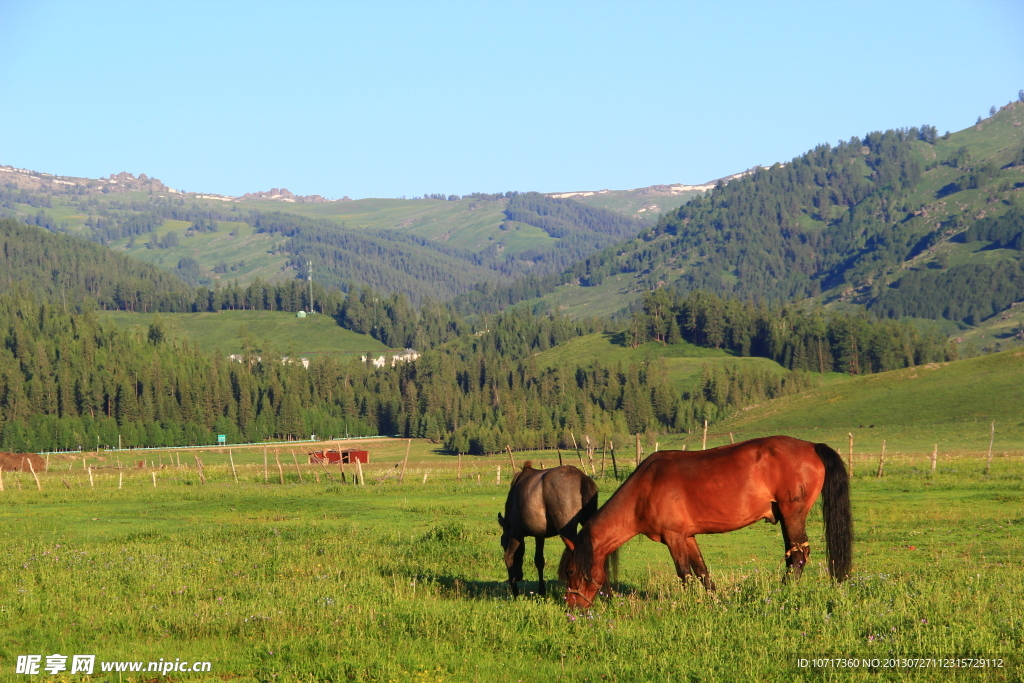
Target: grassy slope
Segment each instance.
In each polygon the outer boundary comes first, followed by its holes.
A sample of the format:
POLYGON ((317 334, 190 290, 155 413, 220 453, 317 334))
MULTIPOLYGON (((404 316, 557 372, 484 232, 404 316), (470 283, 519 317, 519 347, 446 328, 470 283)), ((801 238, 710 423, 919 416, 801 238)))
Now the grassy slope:
MULTIPOLYGON (((415 442, 404 486, 393 475, 406 450, 403 442, 374 446, 364 488, 331 483, 317 466, 304 465, 301 484, 285 448, 286 484, 281 485, 271 452, 269 484, 265 484, 261 452, 235 452, 239 482, 234 481, 224 455, 205 454, 207 484, 201 485, 194 466, 155 470, 158 486, 153 488, 149 470, 125 470, 122 490, 115 469, 94 469, 95 489, 81 469, 42 474, 42 491, 36 491, 30 474, 4 473, 8 491, 0 499, 0 570, 11 579, 0 583, 0 654, 9 665, 19 653, 95 653, 98 661, 180 659, 213 662, 209 674, 172 675, 175 680, 220 681, 374 680, 387 681, 813 680, 789 661, 799 655, 872 657, 1011 654, 1023 648, 1019 599, 1024 583, 1020 562, 1024 516, 1020 458, 999 462, 993 477, 981 477, 971 460, 947 461, 934 478, 900 465, 882 480, 858 475, 852 485, 855 537, 853 577, 838 588, 822 575, 821 529, 817 508, 809 520, 812 563, 799 585, 780 584, 783 545, 779 527, 760 523, 736 532, 697 539, 720 590, 713 596, 679 585, 664 547, 639 536, 622 547, 618 598, 599 601, 591 611, 567 615, 554 574, 561 544, 550 540, 546 548, 551 598, 508 600, 494 514, 502 508, 508 479, 495 486, 495 467, 508 459, 463 458, 462 483, 456 482, 454 459, 433 454, 426 442, 415 442)), ((868 671, 843 670, 843 681, 978 680, 975 670, 868 671)), ((524 568, 527 592, 536 590, 532 539, 524 568)), ((599 478, 601 501, 614 490, 615 481, 599 478)))
POLYGON ((172 313, 148 314, 112 311, 104 311, 99 315, 121 328, 135 328, 144 333, 157 316, 161 320, 168 336, 196 343, 203 351, 219 351, 226 355, 242 352, 239 330, 243 325, 256 344, 265 346, 268 342, 277 352, 309 357, 318 354, 345 354, 382 353, 388 350, 381 342, 367 335, 359 334, 339 327, 332 318, 316 314, 300 320, 292 313, 273 311, 223 311, 216 313, 172 313))
POLYGON ((205 271, 210 271, 212 277, 223 282, 236 281, 244 287, 258 277, 269 283, 294 278, 294 270, 286 266, 288 255, 277 251, 288 239, 276 234, 257 233, 248 223, 218 221, 219 232, 200 234, 185 238, 185 230, 192 224, 184 221, 169 220, 154 232, 161 237, 172 230, 178 233, 179 246, 167 249, 149 249, 146 245, 150 235, 137 236, 132 247, 128 246, 130 240, 124 239, 112 243, 111 248, 123 251, 134 258, 146 261, 165 269, 175 269, 180 259, 187 257, 194 258, 205 271), (228 272, 221 274, 213 274, 211 269, 224 262, 229 268, 228 272))
POLYGON ((562 365, 573 367, 598 361, 606 367, 622 362, 624 367, 631 363, 660 361, 678 391, 690 390, 699 379, 705 367, 724 364, 754 367, 782 374, 785 370, 773 361, 763 358, 741 358, 732 356, 722 350, 702 348, 685 342, 673 345, 663 345, 657 342, 651 342, 634 349, 619 343, 614 334, 596 333, 575 339, 543 352, 536 357, 538 366, 548 368, 562 365))
POLYGON ((853 433, 857 446, 878 452, 885 438, 890 452, 902 450, 930 451, 933 443, 956 444, 975 450, 987 450, 991 420, 996 422, 996 449, 1024 446, 1024 415, 1020 412, 1024 401, 1024 350, 1016 350, 949 363, 936 364, 853 378, 800 394, 775 400, 746 410, 715 428, 719 431, 734 431, 745 438, 760 435, 783 433, 845 446, 848 433, 853 433))
POLYGON ((508 231, 500 231, 499 226, 503 220, 506 201, 466 199, 451 202, 443 200, 364 199, 360 200, 319 204, 284 204, 269 201, 255 202, 242 202, 241 206, 266 211, 280 211, 335 221, 353 229, 395 230, 476 252, 486 249, 495 241, 506 246, 512 253, 530 248, 541 248, 554 244, 555 240, 539 229, 534 228, 527 243, 520 238, 507 243, 502 239, 510 236, 508 231))

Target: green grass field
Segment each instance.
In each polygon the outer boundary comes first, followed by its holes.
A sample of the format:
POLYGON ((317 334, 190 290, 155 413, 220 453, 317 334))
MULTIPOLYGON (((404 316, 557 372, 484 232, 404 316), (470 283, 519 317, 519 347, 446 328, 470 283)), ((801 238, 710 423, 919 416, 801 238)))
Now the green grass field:
MULTIPOLYGON (((0 680, 29 680, 12 672, 18 655, 95 654, 98 661, 210 661, 211 671, 203 674, 99 674, 88 680, 137 681, 664 681, 697 680, 1020 680, 1024 578, 1019 559, 1024 548, 1024 452, 997 459, 990 476, 982 475, 983 461, 946 453, 933 475, 912 458, 896 458, 881 479, 860 471, 852 482, 856 536, 852 579, 837 587, 823 574, 819 510, 811 511, 812 565, 798 585, 781 584, 783 556, 779 527, 761 523, 734 533, 698 539, 719 591, 679 585, 664 547, 642 538, 623 546, 617 596, 583 612, 567 612, 560 603, 562 588, 552 581, 552 597, 509 599, 495 518, 503 505, 510 470, 507 458, 463 458, 459 482, 456 458, 439 454, 428 442, 415 442, 403 484, 398 482, 405 441, 368 442, 371 455, 362 486, 340 481, 340 469, 301 465, 301 482, 285 446, 281 475, 271 449, 266 480, 260 449, 234 449, 237 483, 223 453, 205 453, 205 485, 189 453, 134 452, 92 459, 93 486, 80 460, 53 459, 38 491, 30 474, 5 472, 1 497, 0 680), (989 672, 938 670, 815 673, 795 667, 797 657, 1004 656, 1012 668, 989 672), (118 470, 114 459, 149 459, 157 468, 118 470)), ((561 544, 554 538, 547 544, 548 578, 555 572, 561 544)), ((520 463, 526 456, 555 465, 554 453, 515 454, 520 463)), ((611 477, 598 480, 603 501, 617 484, 611 477)), ((525 589, 535 590, 536 573, 528 560, 525 589)))
POLYGON ((375 338, 339 327, 333 318, 322 315, 313 315, 300 319, 293 313, 278 311, 225 311, 210 313, 170 313, 148 314, 117 311, 103 311, 99 313, 101 319, 112 322, 122 329, 136 329, 145 335, 150 324, 157 318, 161 320, 168 336, 196 343, 204 351, 219 351, 226 355, 242 352, 242 342, 240 331, 243 326, 256 343, 265 347, 271 346, 279 353, 305 357, 321 354, 381 354, 389 349, 375 338))

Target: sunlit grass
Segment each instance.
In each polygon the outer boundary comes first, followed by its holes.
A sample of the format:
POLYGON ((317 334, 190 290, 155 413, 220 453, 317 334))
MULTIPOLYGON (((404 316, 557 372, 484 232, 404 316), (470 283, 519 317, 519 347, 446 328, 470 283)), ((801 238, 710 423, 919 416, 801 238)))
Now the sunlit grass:
MULTIPOLYGON (((463 458, 462 482, 456 480, 455 458, 420 452, 412 456, 402 485, 397 484, 405 443, 391 441, 364 471, 367 486, 341 484, 339 469, 300 464, 302 484, 288 454, 283 486, 271 451, 267 484, 260 452, 238 453, 234 478, 225 456, 208 454, 204 485, 191 457, 164 469, 95 469, 91 488, 87 470, 55 468, 41 476, 41 492, 30 474, 5 472, 0 504, 0 663, 0 680, 12 680, 17 654, 96 653, 101 660, 178 658, 213 661, 208 680, 548 681, 813 679, 819 676, 793 667, 795 655, 1011 655, 1022 647, 1024 464, 1020 452, 997 460, 988 476, 983 458, 947 457, 933 474, 914 459, 893 460, 882 478, 860 471, 853 481, 856 538, 854 576, 838 587, 823 574, 819 510, 810 515, 812 565, 799 584, 782 584, 783 548, 778 527, 761 523, 735 533, 698 539, 719 590, 713 594, 677 582, 665 547, 639 537, 624 546, 617 595, 582 613, 563 609, 557 584, 550 599, 509 599, 494 517, 503 505, 509 476, 506 458, 502 486, 495 485, 497 459, 463 458)), ((976 680, 975 672, 843 672, 843 679, 976 680)), ((547 544, 548 578, 553 578, 562 544, 552 538, 547 544)), ((525 570, 527 592, 536 589, 531 540, 525 570)), ((600 481, 604 501, 616 485, 610 478, 600 481)), ((180 674, 182 680, 203 680, 203 674, 180 674)))

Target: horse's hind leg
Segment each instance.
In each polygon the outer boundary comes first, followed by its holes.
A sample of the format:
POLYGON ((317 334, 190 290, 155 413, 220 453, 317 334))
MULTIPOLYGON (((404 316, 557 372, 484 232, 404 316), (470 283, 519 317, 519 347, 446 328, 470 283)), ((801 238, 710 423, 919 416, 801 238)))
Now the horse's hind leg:
POLYGON ((536 537, 535 559, 535 563, 538 573, 539 586, 538 593, 543 598, 546 594, 546 588, 543 574, 545 563, 543 554, 544 542, 545 539, 541 536, 536 537))
POLYGON ((688 579, 690 575, 691 560, 689 552, 689 539, 685 536, 681 534, 669 536, 663 536, 663 542, 668 548, 672 557, 679 578, 685 583, 688 579))
POLYGON ((782 517, 781 521, 787 569, 787 575, 795 580, 799 579, 810 555, 809 544, 805 526, 807 510, 799 507, 792 506, 788 507, 780 505, 780 509, 782 517))
POLYGON ((690 568, 699 579, 707 590, 712 591, 716 589, 715 585, 709 574, 701 553, 694 537, 692 536, 686 539, 686 542, 690 568))

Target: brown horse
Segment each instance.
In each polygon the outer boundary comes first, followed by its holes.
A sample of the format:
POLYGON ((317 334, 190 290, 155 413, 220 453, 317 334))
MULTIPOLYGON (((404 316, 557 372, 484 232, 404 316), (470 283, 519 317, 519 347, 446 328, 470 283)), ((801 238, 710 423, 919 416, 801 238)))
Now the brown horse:
POLYGON ((523 577, 522 569, 526 535, 536 538, 535 561, 539 578, 539 594, 543 597, 546 593, 543 571, 545 565, 543 556, 544 538, 559 535, 571 541, 577 537, 577 526, 585 523, 597 510, 597 486, 591 478, 573 466, 565 466, 544 470, 533 469, 529 460, 512 481, 505 506, 505 515, 498 514, 498 522, 502 529, 501 542, 513 597, 519 595, 518 583, 523 577))
POLYGON ((660 451, 652 454, 638 467, 574 539, 566 537, 559 575, 567 584, 566 600, 571 607, 588 607, 607 580, 609 554, 640 533, 669 547, 679 578, 686 580, 692 570, 709 590, 715 589, 694 537, 698 534, 723 533, 739 529, 762 519, 781 524, 788 573, 798 579, 810 555, 805 526, 807 514, 821 492, 829 573, 840 582, 848 576, 852 557, 852 523, 847 472, 839 455, 826 444, 815 444, 784 436, 772 436, 702 451, 660 451))

